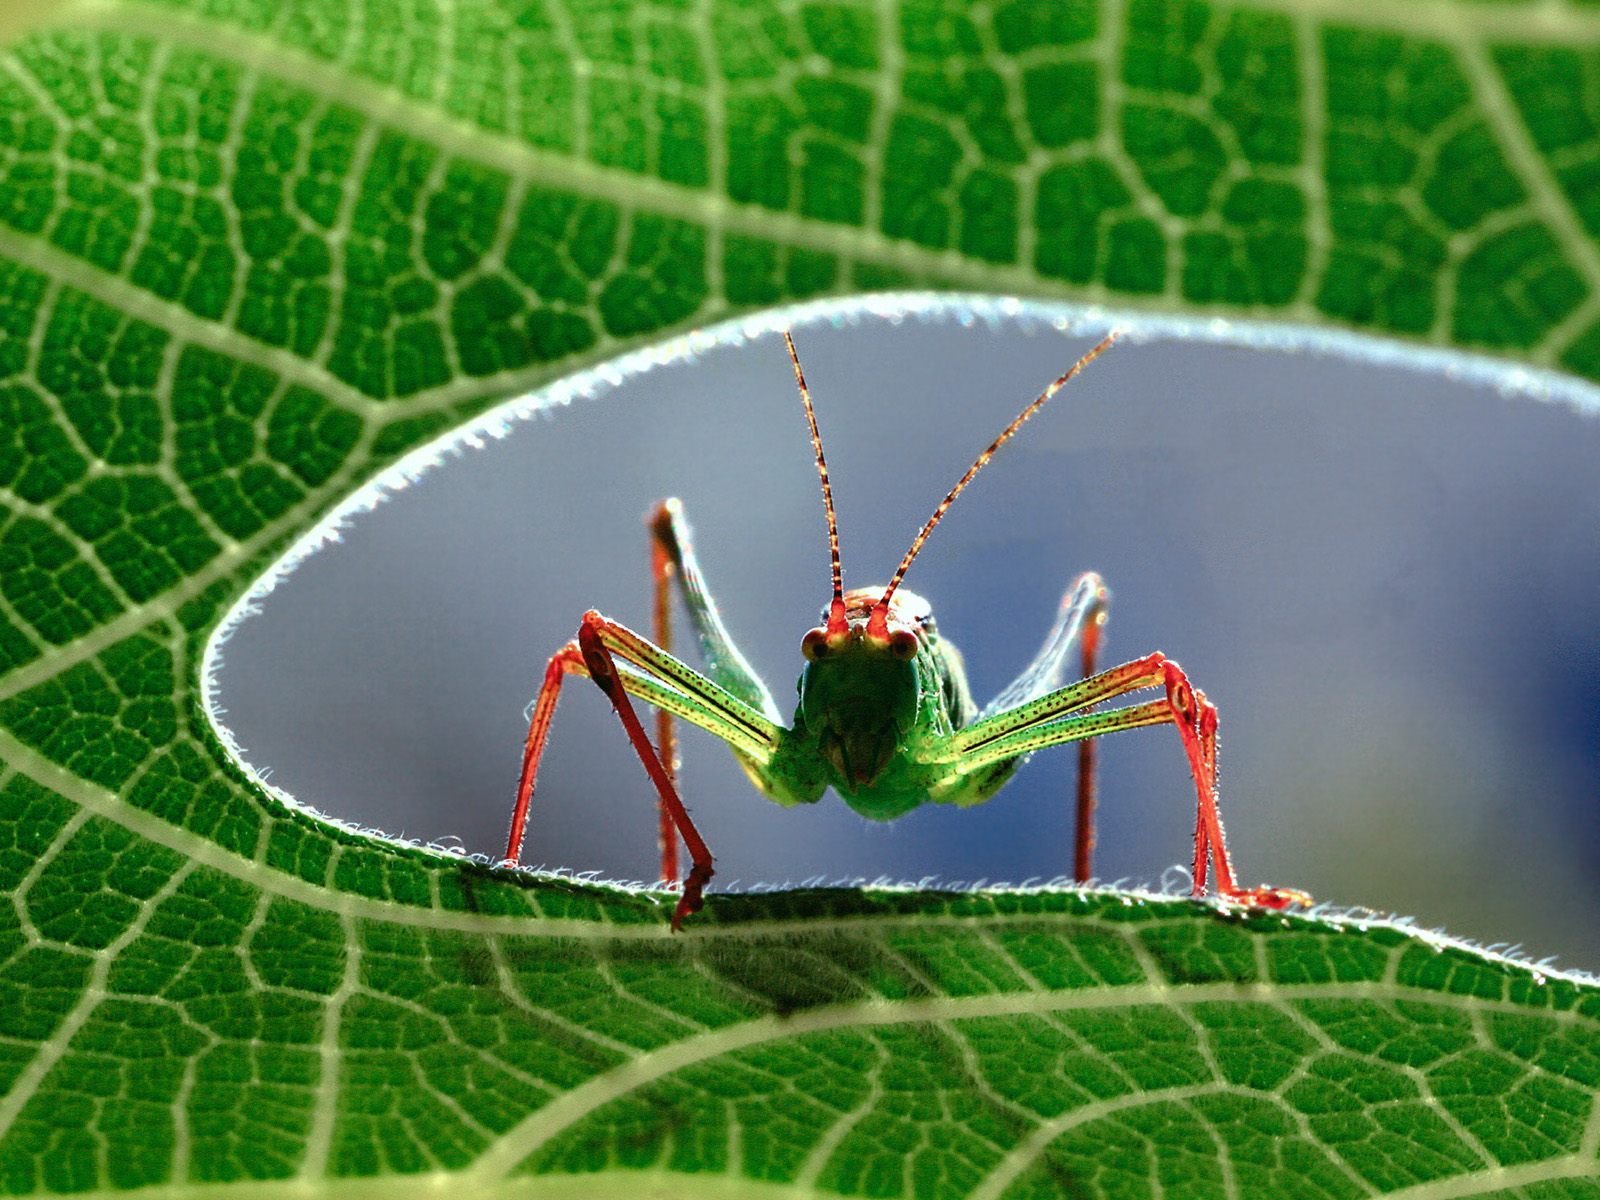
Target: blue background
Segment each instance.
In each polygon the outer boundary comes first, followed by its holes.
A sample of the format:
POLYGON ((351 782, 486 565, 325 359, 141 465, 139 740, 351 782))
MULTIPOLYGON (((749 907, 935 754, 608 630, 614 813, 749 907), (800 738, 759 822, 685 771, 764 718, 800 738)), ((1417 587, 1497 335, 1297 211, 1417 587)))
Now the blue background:
MULTIPOLYGON (((1328 901, 1414 915, 1423 925, 1600 969, 1600 422, 1566 404, 1505 395, 1457 377, 1335 357, 1175 340, 1125 342, 1054 399, 964 495, 907 576, 964 654, 981 704, 1031 658, 1070 579, 1093 567, 1113 588, 1107 662, 1161 649, 1178 658, 1220 707, 1223 811, 1241 880, 1299 886, 1328 901)), ((780 339, 770 334, 669 364, 455 452, 299 564, 226 644, 217 698, 247 758, 303 804, 385 832, 500 853, 530 702, 546 660, 589 606, 647 630, 649 587, 643 513, 662 495, 682 497, 729 628, 788 713, 800 664, 798 641, 829 596, 825 528, 803 420, 780 339)), ((1094 339, 1035 323, 985 324, 948 315, 927 320, 820 321, 795 329, 829 452, 849 586, 882 583, 937 500, 1000 427, 1094 339)), ((727 887, 857 877, 1008 882, 1059 875, 1070 867, 1072 751, 1042 753, 991 803, 971 811, 928 807, 887 826, 864 822, 830 794, 817 806, 784 811, 759 797, 713 738, 686 730, 682 786, 727 887)), ((654 877, 653 794, 603 699, 580 682, 562 701, 524 860, 633 880, 654 877)), ((1189 856, 1193 798, 1176 734, 1152 728, 1104 740, 1099 875, 1149 882, 1189 856)))

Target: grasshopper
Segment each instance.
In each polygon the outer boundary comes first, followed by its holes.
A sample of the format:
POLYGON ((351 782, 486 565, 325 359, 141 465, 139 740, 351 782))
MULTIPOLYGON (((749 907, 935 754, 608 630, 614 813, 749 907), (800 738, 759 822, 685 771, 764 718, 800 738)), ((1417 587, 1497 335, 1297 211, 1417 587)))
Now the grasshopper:
POLYGON ((886 586, 845 590, 832 488, 812 400, 792 337, 784 337, 810 433, 826 514, 833 590, 820 624, 801 637, 802 668, 794 717, 786 726, 770 693, 729 636, 700 570, 682 505, 674 499, 659 501, 649 516, 654 597, 653 641, 592 609, 583 615, 576 637, 551 656, 530 720, 505 857, 514 866, 520 856, 540 762, 565 678, 587 675, 609 699, 658 794, 663 880, 678 874, 677 839, 681 836, 692 860, 671 920, 674 931, 702 905, 703 890, 713 876, 713 857, 684 807, 675 782, 677 718, 723 739, 759 791, 782 806, 816 803, 830 786, 853 810, 873 820, 890 821, 925 803, 976 805, 993 797, 1036 750, 1077 743, 1075 878, 1089 879, 1094 838, 1095 738, 1145 726, 1175 726, 1197 790, 1192 889, 1203 895, 1213 863, 1217 894, 1236 903, 1278 910, 1310 899, 1297 889, 1237 885, 1218 810, 1216 781, 1217 711, 1173 659, 1158 651, 1105 670, 1097 669, 1099 645, 1109 611, 1109 592, 1098 574, 1085 572, 1070 585, 1040 651, 1018 677, 981 711, 971 696, 961 655, 938 631, 928 602, 900 585, 928 537, 964 489, 997 452, 1052 396, 1112 345, 1111 332, 1047 387, 981 452, 922 527, 886 586), (707 668, 698 672, 672 654, 670 614, 674 586, 689 615, 707 668), (657 740, 652 746, 630 698, 636 697, 657 710, 657 740), (1153 688, 1159 698, 1106 710, 1099 706, 1153 688), (1080 678, 1064 683, 1075 654, 1080 678))

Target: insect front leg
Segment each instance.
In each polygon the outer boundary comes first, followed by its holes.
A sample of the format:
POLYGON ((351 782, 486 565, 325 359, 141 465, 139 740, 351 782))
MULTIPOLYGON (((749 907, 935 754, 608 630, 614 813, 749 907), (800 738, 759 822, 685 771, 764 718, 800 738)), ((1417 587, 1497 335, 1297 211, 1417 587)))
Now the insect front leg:
POLYGON ((1306 894, 1294 889, 1268 887, 1242 888, 1237 885, 1217 806, 1216 779, 1217 711, 1190 682, 1180 666, 1159 652, 1122 665, 980 721, 948 738, 953 765, 963 774, 1048 747, 1149 725, 1170 724, 1177 726, 1196 787, 1197 805, 1194 867, 1194 894, 1202 893, 1214 861, 1218 893, 1237 902, 1276 909, 1310 901, 1306 894), (1164 699, 1105 712, 1089 712, 1095 706, 1139 690, 1160 687, 1165 691, 1164 699))
MULTIPOLYGON (((1099 574, 1089 571, 1079 576, 1063 594, 1057 616, 1038 653, 1018 677, 991 701, 981 715, 985 719, 1041 697, 1062 686, 1072 663, 1074 648, 1078 650, 1079 678, 1089 678, 1097 672, 1099 647, 1109 612, 1110 594, 1099 574)), ((1074 856, 1074 878, 1085 883, 1092 877, 1092 853, 1095 842, 1094 811, 1096 800, 1096 740, 1091 737, 1079 741, 1075 805, 1076 825, 1074 856)))

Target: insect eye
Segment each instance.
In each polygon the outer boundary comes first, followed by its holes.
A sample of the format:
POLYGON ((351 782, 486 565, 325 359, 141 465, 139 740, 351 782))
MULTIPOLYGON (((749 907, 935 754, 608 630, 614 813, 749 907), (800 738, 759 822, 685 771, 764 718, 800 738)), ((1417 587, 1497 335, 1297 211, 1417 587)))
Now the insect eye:
POLYGON ((916 656, 919 646, 919 641, 915 634, 907 630, 901 630, 896 632, 891 636, 889 644, 891 653, 896 657, 902 660, 910 660, 916 656))
POLYGON ((828 654, 827 632, 821 628, 813 628, 804 635, 801 645, 801 653, 806 660, 814 662, 828 654))

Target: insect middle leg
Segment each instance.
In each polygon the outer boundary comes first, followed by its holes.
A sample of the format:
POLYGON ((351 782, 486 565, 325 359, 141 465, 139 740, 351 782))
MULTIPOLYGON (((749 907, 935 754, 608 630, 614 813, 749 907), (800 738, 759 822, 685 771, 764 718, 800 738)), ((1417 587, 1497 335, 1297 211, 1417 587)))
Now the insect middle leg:
POLYGON ((1088 739, 1127 729, 1170 723, 1177 727, 1196 787, 1197 809, 1193 874, 1195 895, 1202 894, 1214 862, 1218 894, 1238 902, 1276 909, 1310 900, 1299 890, 1264 886, 1242 889, 1236 881, 1217 806, 1216 773, 1217 712, 1176 663, 1158 652, 1111 669, 975 723, 949 737, 952 763, 965 773, 1047 747, 1088 739), (1166 693, 1162 700, 1104 712, 1087 711, 1095 706, 1136 691, 1159 687, 1166 693))

